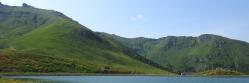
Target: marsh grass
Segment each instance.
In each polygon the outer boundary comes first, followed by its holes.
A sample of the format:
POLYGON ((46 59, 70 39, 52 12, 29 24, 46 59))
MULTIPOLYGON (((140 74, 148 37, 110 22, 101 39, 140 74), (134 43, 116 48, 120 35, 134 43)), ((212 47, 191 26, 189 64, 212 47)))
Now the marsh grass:
POLYGON ((34 81, 28 81, 20 80, 12 79, 4 78, 0 78, 0 83, 40 83, 42 82, 34 81))

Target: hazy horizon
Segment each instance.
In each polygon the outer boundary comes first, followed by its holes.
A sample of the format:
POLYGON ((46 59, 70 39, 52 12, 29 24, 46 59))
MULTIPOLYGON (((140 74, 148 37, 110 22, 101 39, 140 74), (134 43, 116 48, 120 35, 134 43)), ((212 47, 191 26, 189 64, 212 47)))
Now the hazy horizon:
POLYGON ((23 2, 38 8, 55 10, 61 12, 85 26, 93 31, 110 33, 111 34, 115 34, 124 37, 131 38, 138 37, 157 38, 169 36, 198 36, 202 34, 212 34, 219 35, 230 38, 249 42, 249 37, 246 36, 249 35, 249 30, 247 29, 249 26, 249 5, 246 5, 249 1, 245 0, 232 0, 228 1, 224 0, 187 0, 189 1, 181 0, 176 0, 172 1, 168 0, 157 0, 151 1, 147 0, 137 1, 130 0, 122 1, 108 0, 104 1, 92 0, 77 0, 73 1, 63 0, 52 0, 54 1, 46 0, 39 1, 29 0, 0 0, 3 4, 14 6, 21 6, 23 2))

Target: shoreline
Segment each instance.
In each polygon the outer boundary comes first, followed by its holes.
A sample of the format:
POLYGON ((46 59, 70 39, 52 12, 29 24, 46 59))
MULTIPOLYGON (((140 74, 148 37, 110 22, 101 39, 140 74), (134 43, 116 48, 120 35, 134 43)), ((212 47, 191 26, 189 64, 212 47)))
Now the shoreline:
POLYGON ((174 75, 158 74, 110 74, 94 73, 0 73, 0 77, 5 76, 176 76, 178 75, 174 75))
POLYGON ((0 73, 0 78, 8 77, 17 76, 148 76, 163 77, 249 77, 249 75, 174 75, 158 74, 107 74, 91 73, 0 73))

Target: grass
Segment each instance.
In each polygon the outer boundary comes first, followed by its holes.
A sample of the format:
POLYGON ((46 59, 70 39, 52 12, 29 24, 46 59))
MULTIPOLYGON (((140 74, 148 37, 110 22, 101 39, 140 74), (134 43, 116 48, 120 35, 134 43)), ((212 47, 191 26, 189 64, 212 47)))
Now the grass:
MULTIPOLYGON (((110 71, 114 73, 150 73, 158 74, 162 73, 167 74, 167 72, 143 63, 139 61, 128 56, 119 49, 123 48, 116 48, 107 41, 99 37, 89 30, 76 23, 65 20, 61 20, 46 27, 40 28, 33 31, 19 38, 10 45, 12 45, 10 48, 21 52, 30 54, 46 56, 56 58, 63 58, 69 61, 62 63, 66 60, 61 61, 56 59, 52 61, 63 66, 68 63, 69 65, 62 69, 68 69, 70 64, 76 63, 75 65, 79 65, 80 62, 83 66, 77 67, 77 68, 86 70, 77 70, 78 73, 80 71, 92 73, 100 71, 101 67, 108 66, 112 67, 110 71), (72 61, 73 63, 69 62, 72 61)), ((46 57, 39 57, 45 62, 40 62, 40 64, 51 61, 53 60, 47 60, 46 57)), ((59 67, 52 71, 64 72, 59 67)), ((50 67, 54 67, 51 65, 43 67, 45 68, 50 67)), ((25 63, 25 60, 19 63, 25 63)), ((45 65, 49 63, 45 63, 45 65)), ((32 60, 35 61, 37 60, 32 60)))
POLYGON ((62 14, 58 12, 47 10, 39 9, 31 7, 15 7, 7 6, 5 7, 1 7, 0 14, 0 20, 4 20, 0 22, 0 62, 0 72, 28 72, 51 73, 64 73, 62 72, 71 73, 100 73, 102 72, 101 68, 106 66, 111 67, 108 73, 116 73, 139 74, 169 74, 168 72, 144 63, 134 58, 131 58, 127 53, 123 52, 124 48, 120 45, 109 40, 101 37, 97 35, 92 31, 83 26, 62 14))
POLYGON ((41 83, 39 82, 29 81, 25 81, 13 79, 1 78, 0 79, 0 83, 41 83))
POLYGON ((211 70, 200 72, 196 75, 210 76, 230 76, 241 75, 245 75, 243 73, 235 71, 222 69, 218 69, 214 70, 211 70))

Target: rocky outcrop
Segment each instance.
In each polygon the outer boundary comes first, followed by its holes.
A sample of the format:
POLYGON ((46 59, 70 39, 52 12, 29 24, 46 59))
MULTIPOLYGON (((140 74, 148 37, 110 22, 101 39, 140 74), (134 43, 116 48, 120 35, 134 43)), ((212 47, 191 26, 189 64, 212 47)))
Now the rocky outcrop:
POLYGON ((25 3, 24 2, 22 6, 25 7, 32 7, 32 6, 25 3))
POLYGON ((3 7, 4 6, 0 1, 0 7, 3 7))

